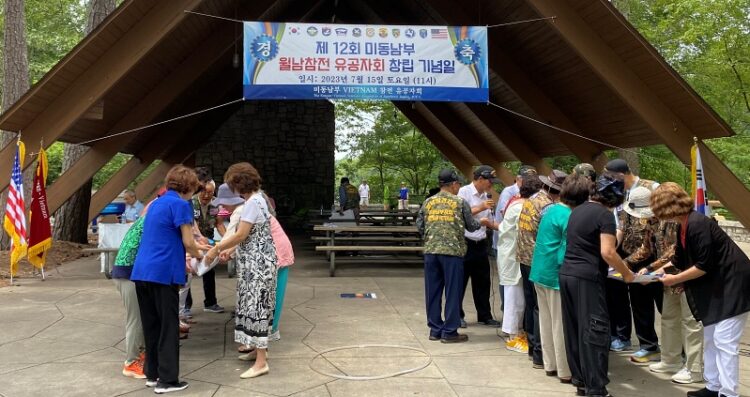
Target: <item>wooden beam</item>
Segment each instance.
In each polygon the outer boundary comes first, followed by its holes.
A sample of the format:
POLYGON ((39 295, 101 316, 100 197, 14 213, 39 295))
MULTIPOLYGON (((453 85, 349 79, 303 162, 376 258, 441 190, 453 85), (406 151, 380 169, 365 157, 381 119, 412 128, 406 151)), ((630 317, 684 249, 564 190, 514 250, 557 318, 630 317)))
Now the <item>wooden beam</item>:
POLYGON ((464 175, 469 178, 472 174, 474 164, 479 164, 479 160, 472 158, 468 158, 461 154, 459 150, 441 135, 432 124, 414 109, 412 109, 408 103, 402 102, 392 102, 396 106, 445 157, 449 161, 464 175))
POLYGON ((552 170, 540 155, 535 152, 528 144, 519 137, 516 133, 495 110, 484 104, 465 104, 468 108, 487 128, 495 133, 498 137, 514 154, 523 163, 533 165, 540 174, 548 174, 552 170))
MULTIPOLYGON (((188 15, 184 10, 192 10, 202 2, 199 0, 172 0, 158 2, 141 20, 89 67, 87 71, 77 78, 65 92, 59 96, 37 117, 28 125, 23 128, 24 141, 31 142, 43 141, 49 146, 60 136, 93 105, 102 99, 105 93, 114 85, 188 15)), ((14 146, 8 145, 0 151, 0 175, 10 175, 14 146)), ((0 179, 0 189, 6 189, 10 179, 0 179)), ((6 118, 11 116, 12 111, 5 114, 6 118)), ((27 162, 27 166, 34 162, 27 162)))
MULTIPOLYGON (((152 123, 174 101, 184 94, 190 85, 211 67, 215 62, 232 49, 233 37, 233 27, 229 26, 216 32, 206 40, 125 115, 109 131, 114 132, 125 131, 152 123)), ((86 152, 48 188, 48 204, 50 211, 56 211, 74 193, 126 145, 138 136, 137 132, 103 140, 97 142, 86 152)), ((221 91, 212 95, 200 94, 212 98, 223 98, 227 91, 221 91)), ((162 134, 163 138, 155 144, 162 145, 171 138, 169 134, 162 134)), ((216 104, 215 102, 199 102, 200 98, 193 98, 194 103, 204 103, 208 106, 216 104)))
MULTIPOLYGON (((653 92, 574 10, 567 1, 526 0, 543 17, 556 16, 555 22, 548 25, 559 33, 563 40, 569 44, 613 90, 626 103, 656 132, 670 149, 686 164, 690 163, 690 151, 695 133, 653 92)), ((708 147, 702 144, 701 153, 708 187, 733 213, 744 225, 750 227, 750 192, 738 178, 722 163, 708 147)), ((620 15, 621 23, 628 23, 620 15)), ((607 8, 612 5, 600 3, 607 8)))
POLYGON ((501 154, 496 151, 491 144, 484 139, 480 134, 463 134, 459 135, 455 132, 466 130, 466 126, 456 118, 456 114, 450 107, 445 104, 439 103, 433 103, 429 105, 422 103, 417 103, 417 110, 424 114, 430 114, 436 119, 474 154, 484 164, 492 166, 496 171, 498 176, 505 185, 513 184, 515 180, 515 175, 508 170, 502 162, 501 154))
MULTIPOLYGON (((548 123, 573 132, 585 134, 544 92, 529 76, 525 71, 513 62, 513 57, 509 56, 493 39, 498 37, 493 37, 493 30, 489 29, 488 35, 489 66, 524 103, 548 123)), ((568 150, 584 162, 590 162, 598 169, 603 169, 607 161, 602 148, 590 141, 550 129, 550 133, 555 135, 568 150)), ((429 6, 439 14, 443 20, 435 21, 441 24, 447 23, 454 24, 474 24, 477 19, 468 15, 458 2, 441 0, 429 2, 429 6)))

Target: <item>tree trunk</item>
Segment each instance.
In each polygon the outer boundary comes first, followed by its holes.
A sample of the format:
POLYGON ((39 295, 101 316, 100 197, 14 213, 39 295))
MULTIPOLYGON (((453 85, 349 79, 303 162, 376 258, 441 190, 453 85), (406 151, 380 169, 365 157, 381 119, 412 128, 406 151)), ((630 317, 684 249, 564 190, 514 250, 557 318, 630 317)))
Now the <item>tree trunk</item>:
MULTIPOLYGON (((89 179, 79 190, 75 192, 55 214, 55 222, 53 234, 54 239, 84 243, 88 243, 88 215, 91 199, 92 179, 89 179)), ((116 7, 115 0, 90 0, 85 33, 88 34, 96 28, 116 7)), ((74 164, 90 148, 86 146, 64 143, 62 171, 64 172, 74 164)))
POLYGON ((631 172, 635 175, 640 175, 640 160, 639 156, 640 150, 639 148, 630 148, 626 149, 617 149, 618 156, 626 161, 629 167, 631 172))
MULTIPOLYGON (((29 73, 25 24, 24 0, 5 0, 4 5, 5 24, 4 33, 3 80, 2 105, 2 112, 4 112, 14 104, 29 88, 29 73)), ((16 136, 15 132, 0 131, 0 149, 12 141, 16 136)), ((7 191, 0 196, 0 224, 4 219, 7 191)), ((10 242, 6 232, 0 232, 0 249, 9 249, 10 242)), ((33 175, 33 169, 25 174, 33 175)), ((0 177, 9 178, 10 174, 0 177)), ((30 189, 30 184, 26 189, 30 189)))

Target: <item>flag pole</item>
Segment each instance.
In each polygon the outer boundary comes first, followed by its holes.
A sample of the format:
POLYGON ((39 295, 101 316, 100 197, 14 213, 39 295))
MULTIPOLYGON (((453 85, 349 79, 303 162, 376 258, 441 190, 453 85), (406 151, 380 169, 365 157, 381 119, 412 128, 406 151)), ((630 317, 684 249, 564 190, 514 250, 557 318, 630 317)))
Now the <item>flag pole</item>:
MULTIPOLYGON (((13 260, 9 261, 10 281, 11 286, 12 286, 14 281, 13 272, 13 266, 12 261, 13 260)), ((20 129, 17 135, 17 152, 20 145, 22 135, 22 131, 20 129)), ((13 244, 12 238, 11 239, 11 248, 13 244)), ((12 248, 10 252, 12 255, 12 248)))

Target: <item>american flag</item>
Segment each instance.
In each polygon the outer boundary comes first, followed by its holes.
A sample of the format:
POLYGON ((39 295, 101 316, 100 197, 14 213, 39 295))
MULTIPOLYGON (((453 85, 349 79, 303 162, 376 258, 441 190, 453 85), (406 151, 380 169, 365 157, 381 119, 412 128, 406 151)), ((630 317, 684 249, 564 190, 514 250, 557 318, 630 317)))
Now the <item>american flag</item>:
POLYGON ((4 229, 11 238, 11 274, 15 273, 15 269, 18 261, 26 255, 27 244, 26 233, 26 228, 25 205, 23 193, 23 178, 21 170, 21 160, 25 152, 23 143, 19 141, 17 147, 9 188, 4 221, 4 229))
POLYGON ((442 29, 433 29, 435 28, 431 29, 431 38, 434 39, 447 39, 448 37, 448 30, 444 28, 442 29))

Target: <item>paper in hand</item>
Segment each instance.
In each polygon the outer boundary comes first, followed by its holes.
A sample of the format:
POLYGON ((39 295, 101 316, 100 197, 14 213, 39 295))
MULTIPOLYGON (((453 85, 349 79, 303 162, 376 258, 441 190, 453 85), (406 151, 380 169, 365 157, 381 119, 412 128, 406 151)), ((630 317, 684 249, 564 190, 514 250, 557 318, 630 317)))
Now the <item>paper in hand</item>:
MULTIPOLYGON (((636 274, 634 280, 630 283, 650 283, 660 281, 662 274, 649 273, 644 275, 636 274)), ((619 280, 624 282, 622 274, 611 267, 608 272, 608 278, 619 280)))

